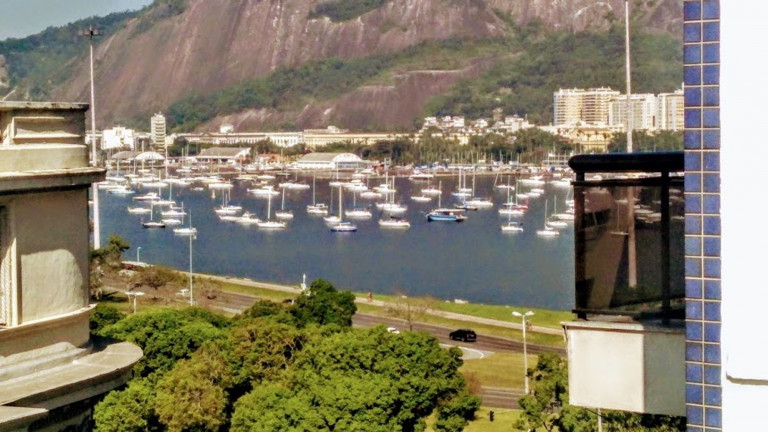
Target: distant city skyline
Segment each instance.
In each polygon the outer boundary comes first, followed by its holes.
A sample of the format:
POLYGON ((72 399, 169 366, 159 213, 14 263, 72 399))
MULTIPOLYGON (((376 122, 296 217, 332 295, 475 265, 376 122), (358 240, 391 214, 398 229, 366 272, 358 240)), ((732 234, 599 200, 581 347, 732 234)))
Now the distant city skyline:
POLYGON ((38 33, 51 26, 61 26, 85 18, 93 16, 104 16, 114 12, 139 9, 151 3, 154 0, 2 0, 3 11, 0 15, 0 41, 9 38, 21 38, 38 33))

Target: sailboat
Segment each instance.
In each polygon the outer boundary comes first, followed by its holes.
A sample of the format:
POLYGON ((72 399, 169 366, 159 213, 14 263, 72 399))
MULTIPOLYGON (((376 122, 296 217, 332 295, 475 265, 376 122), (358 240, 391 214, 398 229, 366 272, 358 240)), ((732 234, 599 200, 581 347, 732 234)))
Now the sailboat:
MULTIPOLYGON (((357 226, 351 222, 343 221, 341 218, 337 223, 330 228, 332 232, 353 232, 357 231, 357 226)), ((339 187, 339 211, 340 219, 343 214, 343 208, 342 187, 339 187)))
POLYGON ((459 198, 465 198, 471 196, 471 189, 466 187, 466 173, 463 172, 463 168, 459 168, 459 175, 457 187, 456 191, 452 192, 452 196, 459 198))
POLYGON ((555 196, 554 203, 554 207, 553 214, 548 220, 548 225, 554 228, 566 228, 568 225, 566 221, 560 219, 557 213, 557 209, 556 205, 557 201, 555 196))
POLYGON ((507 202, 502 204, 501 208, 498 211, 500 215, 515 216, 520 216, 524 215, 528 207, 525 205, 520 205, 518 202, 518 196, 516 186, 512 186, 507 188, 508 198, 507 202), (515 190, 515 199, 512 203, 510 192, 511 190, 515 190))
POLYGON ((307 205, 306 209, 308 214, 313 215, 328 215, 328 207, 325 203, 316 204, 316 183, 315 176, 313 173, 312 196, 312 205, 307 205))
POLYGON ((277 219, 281 219, 285 220, 289 219, 293 219, 294 216, 292 211, 290 210, 286 210, 285 207, 285 188, 282 189, 281 209, 275 212, 275 215, 277 219))
MULTIPOLYGON (((466 216, 462 213, 466 210, 461 209, 441 208, 441 193, 438 197, 438 208, 432 210, 428 213, 426 217, 428 222, 436 221, 440 221, 461 222, 466 219, 466 216)), ((441 191, 441 182, 439 182, 439 188, 441 191)))
POLYGON ((242 210, 242 207, 237 205, 229 205, 229 190, 225 190, 222 194, 222 204, 220 207, 216 207, 214 210, 216 214, 221 216, 224 215, 235 215, 242 210))
POLYGON ((376 205, 379 210, 385 211, 391 214, 399 214, 404 213, 408 208, 404 205, 394 202, 394 199, 396 191, 395 184, 395 179, 393 175, 392 185, 391 188, 387 188, 389 196, 389 202, 377 203, 376 205))
POLYGON ((464 205, 467 206, 477 208, 489 208, 493 207, 493 203, 491 199, 477 197, 475 194, 475 173, 473 170, 472 187, 472 197, 465 201, 464 205))
POLYGON ((150 221, 146 222, 142 221, 142 224, 141 222, 143 228, 164 228, 166 227, 166 223, 158 221, 154 221, 153 219, 154 209, 154 201, 151 201, 150 216, 150 221))
MULTIPOLYGON (((523 228, 522 223, 516 221, 512 221, 512 217, 513 215, 512 210, 514 209, 510 208, 506 214, 508 215, 508 219, 506 223, 502 224, 501 229, 502 232, 522 232, 523 228)), ((511 204, 509 192, 511 189, 507 187, 508 195, 508 202, 504 204, 511 204)), ((498 210, 501 214, 502 209, 498 210)))
POLYGON ((190 209, 189 216, 189 224, 187 227, 183 227, 175 228, 173 230, 175 235, 190 236, 195 236, 197 233, 197 229, 193 227, 192 228, 191 219, 191 211, 190 209))
POLYGON ((371 211, 367 208, 360 208, 356 207, 356 194, 357 193, 353 192, 353 210, 348 210, 345 214, 348 218, 367 219, 372 217, 371 211))
POLYGON ((559 231, 550 226, 547 222, 547 211, 548 201, 545 201, 544 224, 543 229, 537 231, 537 235, 542 236, 550 237, 559 236, 559 231))
MULTIPOLYGON (((339 214, 327 214, 327 216, 324 216, 323 219, 327 224, 336 224, 340 222, 341 222, 342 218, 343 215, 339 214)), ((332 207, 333 201, 333 192, 331 188, 331 192, 330 197, 331 201, 330 203, 332 207)), ((339 190, 339 196, 341 197, 342 190, 342 186, 338 186, 339 190)))
POLYGON ((283 229, 287 227, 286 223, 282 221, 270 220, 271 212, 271 203, 272 199, 269 195, 268 202, 268 211, 266 220, 257 222, 257 226, 260 228, 269 229, 283 229))

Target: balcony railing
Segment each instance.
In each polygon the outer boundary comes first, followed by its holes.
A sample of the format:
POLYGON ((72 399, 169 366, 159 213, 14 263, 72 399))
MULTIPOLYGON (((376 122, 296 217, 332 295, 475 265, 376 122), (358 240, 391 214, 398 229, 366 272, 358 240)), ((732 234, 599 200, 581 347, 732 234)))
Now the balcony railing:
POLYGON ((582 320, 595 315, 622 315, 636 320, 661 319, 664 324, 669 324, 669 319, 684 318, 684 221, 683 152, 678 152, 656 153, 578 155, 570 159, 569 164, 576 174, 574 185, 575 235, 575 278, 576 288, 575 312, 582 320))

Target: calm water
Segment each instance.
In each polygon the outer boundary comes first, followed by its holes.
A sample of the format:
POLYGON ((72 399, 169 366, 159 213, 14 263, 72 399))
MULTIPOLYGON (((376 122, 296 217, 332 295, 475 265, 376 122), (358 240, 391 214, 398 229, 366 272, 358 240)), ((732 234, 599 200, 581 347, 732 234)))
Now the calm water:
MULTIPOLYGON (((379 212, 373 207, 374 218, 356 222, 359 231, 352 233, 332 233, 320 217, 307 215, 305 208, 312 200, 312 189, 286 192, 285 207, 293 209, 295 216, 286 230, 272 231, 220 221, 212 209, 223 201, 220 192, 173 188, 173 197, 192 213, 192 220, 199 233, 193 244, 193 271, 287 284, 298 284, 306 273, 308 281, 322 277, 340 288, 379 293, 401 292, 413 295, 429 294, 442 299, 463 299, 473 302, 508 304, 555 309, 572 309, 574 299, 573 229, 562 229, 559 238, 538 237, 535 231, 543 226, 546 199, 551 213, 556 199, 558 211, 564 210, 568 188, 546 185, 542 197, 530 199, 528 213, 519 219, 526 229, 521 233, 500 233, 500 224, 508 219, 498 214, 498 206, 507 200, 506 191, 493 188, 494 177, 476 177, 477 196, 493 197, 494 208, 470 212, 464 223, 426 222, 425 214, 438 203, 416 203, 409 198, 427 184, 398 177, 396 201, 406 203, 409 210, 403 215, 412 222, 408 230, 382 229, 378 226, 379 212)), ((189 238, 175 236, 171 229, 142 229, 140 222, 145 215, 128 214, 125 207, 137 205, 131 196, 119 196, 100 191, 102 240, 116 232, 132 244, 126 258, 134 261, 139 245, 141 261, 163 264, 185 270, 189 268, 189 238)), ((239 204, 262 219, 266 218, 268 200, 246 192, 249 183, 236 181, 231 193, 231 202, 239 204)), ((442 178, 443 206, 451 205, 456 201, 449 193, 455 189, 457 178, 442 178)), ((331 202, 328 181, 317 178, 316 202, 331 202)), ((344 190, 344 209, 352 208, 353 192, 344 190)), ((272 210, 280 207, 281 196, 272 198, 272 210)), ((356 198, 357 205, 373 205, 373 201, 356 198)), ((334 188, 333 208, 338 206, 338 189, 334 188)), ((370 179, 370 186, 378 185, 384 180, 370 179)), ((312 177, 299 177, 311 186, 312 177)), ((520 183, 521 193, 530 188, 520 183)), ((161 193, 167 197, 170 191, 166 187, 161 193)))

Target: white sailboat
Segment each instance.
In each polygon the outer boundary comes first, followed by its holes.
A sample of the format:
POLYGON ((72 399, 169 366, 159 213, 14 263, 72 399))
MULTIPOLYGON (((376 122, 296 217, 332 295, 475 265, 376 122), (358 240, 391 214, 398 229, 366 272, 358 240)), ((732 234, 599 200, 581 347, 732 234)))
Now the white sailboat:
POLYGON ((312 205, 307 205, 306 209, 308 214, 313 215, 328 215, 328 207, 325 203, 317 204, 316 201, 316 181, 315 176, 313 173, 312 196, 312 205))
POLYGON ((548 219, 548 225, 554 228, 566 228, 568 225, 566 221, 562 220, 560 220, 556 212, 557 212, 557 206, 556 208, 557 201, 555 196, 554 201, 554 206, 553 215, 549 218, 548 219))
MULTIPOLYGON (((357 226, 350 222, 344 221, 340 219, 336 224, 332 225, 330 229, 333 232, 353 232, 357 231, 357 226)), ((339 215, 343 215, 343 206, 342 187, 339 187, 339 215)))
POLYGON ((287 227, 286 222, 273 220, 270 220, 271 214, 271 202, 272 198, 269 195, 268 204, 268 208, 267 219, 263 221, 257 222, 257 227, 265 229, 283 229, 287 227))
POLYGON ((159 221, 155 221, 153 220, 154 208, 154 201, 151 201, 150 216, 150 221, 144 222, 143 220, 141 224, 143 228, 165 228, 167 225, 163 222, 159 221))
POLYGON ((217 215, 235 215, 241 211, 243 207, 236 205, 231 205, 229 202, 229 192, 227 189, 222 195, 222 205, 213 209, 217 215))
POLYGON ((368 219, 372 217, 372 214, 369 208, 360 208, 356 207, 356 193, 353 192, 353 206, 352 210, 348 210, 345 214, 348 218, 363 219, 368 219))
MULTIPOLYGON (((327 216, 324 216, 323 219, 327 224, 336 224, 342 221, 342 216, 339 212, 339 214, 327 214, 327 216)), ((331 198, 330 205, 332 208, 333 200, 333 192, 331 188, 330 200, 331 198)), ((337 186, 339 189, 339 196, 341 197, 342 188, 341 186, 337 186)))
POLYGON ((191 221, 192 220, 191 213, 191 209, 189 213, 189 218, 188 220, 189 224, 187 227, 183 227, 175 228, 173 230, 174 234, 184 236, 194 236, 198 233, 196 228, 192 226, 191 221))
POLYGON ((543 230, 537 230, 537 235, 541 236, 550 237, 559 236, 559 231, 552 227, 547 223, 547 206, 549 202, 545 201, 544 224, 543 230))
POLYGON ((289 219, 293 219, 294 215, 292 211, 293 210, 286 210, 285 207, 285 188, 283 188, 282 193, 281 205, 281 209, 275 212, 275 215, 277 219, 287 220, 289 219))
MULTIPOLYGON (((449 208, 441 208, 441 195, 438 195, 438 208, 432 210, 428 213, 426 217, 428 222, 437 221, 462 222, 467 217, 463 214, 464 210, 463 209, 449 208)), ((441 191, 441 182, 439 182, 439 188, 441 191)))

